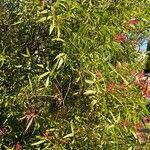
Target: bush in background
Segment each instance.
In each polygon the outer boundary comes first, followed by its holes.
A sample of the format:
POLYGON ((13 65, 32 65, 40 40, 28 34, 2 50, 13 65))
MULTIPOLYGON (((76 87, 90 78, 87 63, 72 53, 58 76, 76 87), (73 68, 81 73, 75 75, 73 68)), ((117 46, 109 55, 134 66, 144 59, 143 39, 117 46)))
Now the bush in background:
POLYGON ((149 26, 149 1, 131 1, 127 0, 123 1, 91 1, 84 0, 80 1, 72 0, 40 1, 28 0, 24 1, 10 0, 4 0, 1 2, 0 25, 1 34, 0 57, 0 107, 1 111, 0 116, 0 131, 1 145, 2 149, 66 149, 132 149, 140 144, 138 140, 134 126, 144 116, 150 114, 144 104, 146 103, 134 81, 138 71, 143 67, 143 63, 137 61, 138 54, 135 49, 139 41, 147 35, 149 26))

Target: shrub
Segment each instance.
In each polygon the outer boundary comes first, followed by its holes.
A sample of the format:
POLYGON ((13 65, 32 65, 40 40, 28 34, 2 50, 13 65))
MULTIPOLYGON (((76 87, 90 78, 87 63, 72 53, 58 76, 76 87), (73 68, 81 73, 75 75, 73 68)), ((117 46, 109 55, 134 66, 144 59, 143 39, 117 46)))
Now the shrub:
POLYGON ((49 149, 131 149, 138 145, 138 140, 136 140, 136 130, 134 130, 134 124, 138 122, 141 117, 149 113, 145 106, 145 102, 138 87, 134 82, 134 77, 131 73, 133 69, 140 71, 144 65, 136 60, 138 54, 136 50, 136 45, 142 38, 148 34, 147 27, 148 29, 149 7, 148 2, 128 1, 103 1, 88 1, 84 0, 80 1, 73 0, 39 1, 29 0, 23 1, 11 0, 3 0, 0 6, 2 11, 0 14, 1 18, 0 25, 1 33, 0 74, 0 107, 1 111, 0 116, 1 120, 0 125, 1 146, 3 150, 11 148, 18 149, 49 149))

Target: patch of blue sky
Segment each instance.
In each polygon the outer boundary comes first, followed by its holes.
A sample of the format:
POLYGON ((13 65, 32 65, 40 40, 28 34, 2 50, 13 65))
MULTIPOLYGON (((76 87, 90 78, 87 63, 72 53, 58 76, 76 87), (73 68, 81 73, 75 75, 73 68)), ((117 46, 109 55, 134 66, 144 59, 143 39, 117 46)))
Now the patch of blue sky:
MULTIPOLYGON (((143 39, 140 41, 138 47, 137 45, 137 50, 140 52, 146 52, 147 50, 148 41, 145 37, 145 39, 143 39)), ((132 35, 133 34, 129 32, 128 36, 128 40, 130 40, 132 35)))
POLYGON ((147 46, 148 42, 145 38, 138 46, 138 50, 141 52, 146 52, 147 50, 147 46))

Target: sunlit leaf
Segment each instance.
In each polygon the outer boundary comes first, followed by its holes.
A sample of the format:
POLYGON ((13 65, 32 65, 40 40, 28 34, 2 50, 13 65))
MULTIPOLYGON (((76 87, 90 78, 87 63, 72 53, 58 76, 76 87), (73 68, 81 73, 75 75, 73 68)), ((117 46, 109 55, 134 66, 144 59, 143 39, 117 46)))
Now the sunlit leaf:
POLYGON ((44 68, 43 64, 38 64, 36 65, 42 68, 44 68))
POLYGON ((64 60, 65 59, 61 58, 58 60, 57 69, 59 69, 61 67, 64 62, 64 60))
POLYGON ((26 133, 29 128, 30 127, 32 123, 34 118, 32 116, 27 123, 27 124, 26 128, 24 132, 26 133))
POLYGON ((72 133, 68 134, 62 138, 65 138, 63 139, 73 137, 75 135, 72 133))
POLYGON ((49 16, 47 17, 43 17, 36 22, 43 22, 51 19, 52 17, 53 16, 49 16))
POLYGON ((92 90, 88 90, 83 93, 85 95, 92 95, 96 93, 96 91, 92 90))
POLYGON ((46 80, 45 87, 47 88, 49 85, 49 75, 46 80))
POLYGON ((48 72, 50 71, 46 72, 39 76, 39 80, 48 75, 50 72, 48 72))
POLYGON ((93 84, 95 82, 90 80, 85 80, 85 82, 89 84, 93 84))
POLYGON ((46 140, 42 140, 31 144, 32 146, 39 145, 45 142, 46 142, 46 140))
POLYGON ((51 22, 50 27, 49 34, 51 34, 55 26, 55 23, 53 18, 52 24, 51 22))

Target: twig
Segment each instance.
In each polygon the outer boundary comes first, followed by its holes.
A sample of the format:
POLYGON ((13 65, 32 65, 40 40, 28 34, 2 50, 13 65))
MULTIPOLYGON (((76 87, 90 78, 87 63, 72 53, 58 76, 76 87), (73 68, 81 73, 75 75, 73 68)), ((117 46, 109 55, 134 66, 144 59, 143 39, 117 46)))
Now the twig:
POLYGON ((63 105, 64 107, 64 102, 66 99, 70 89, 71 83, 71 77, 70 79, 67 91, 63 100, 63 105))

